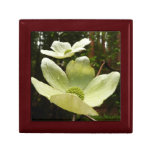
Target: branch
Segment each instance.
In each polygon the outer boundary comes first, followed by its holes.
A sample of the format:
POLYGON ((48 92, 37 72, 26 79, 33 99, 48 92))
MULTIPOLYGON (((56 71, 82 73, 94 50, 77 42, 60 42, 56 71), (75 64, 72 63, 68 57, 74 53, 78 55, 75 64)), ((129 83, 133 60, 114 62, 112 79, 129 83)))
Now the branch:
POLYGON ((102 63, 96 76, 100 75, 102 69, 105 63, 105 61, 102 62, 104 63, 102 63))
POLYGON ((98 121, 88 115, 84 115, 84 116, 93 121, 98 121))
POLYGON ((72 121, 75 121, 76 119, 76 114, 73 114, 72 121))

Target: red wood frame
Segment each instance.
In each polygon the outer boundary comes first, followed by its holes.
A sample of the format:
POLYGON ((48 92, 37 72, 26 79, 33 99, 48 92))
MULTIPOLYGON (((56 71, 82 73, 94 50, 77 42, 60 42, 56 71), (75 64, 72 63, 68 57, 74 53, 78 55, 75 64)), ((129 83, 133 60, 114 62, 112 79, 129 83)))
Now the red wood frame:
POLYGON ((132 52, 133 44, 133 24, 132 20, 20 20, 19 25, 19 131, 22 133, 83 133, 132 133, 132 111, 133 103, 132 105, 133 93, 132 87, 133 83, 133 77, 132 79, 133 72, 132 70, 133 66, 133 62, 132 58, 133 56, 132 52), (121 31, 121 121, 109 121, 87 122, 70 122, 62 121, 57 122, 51 121, 31 121, 31 102, 30 98, 31 94, 31 69, 30 71, 31 65, 31 45, 30 36, 32 31, 121 31))

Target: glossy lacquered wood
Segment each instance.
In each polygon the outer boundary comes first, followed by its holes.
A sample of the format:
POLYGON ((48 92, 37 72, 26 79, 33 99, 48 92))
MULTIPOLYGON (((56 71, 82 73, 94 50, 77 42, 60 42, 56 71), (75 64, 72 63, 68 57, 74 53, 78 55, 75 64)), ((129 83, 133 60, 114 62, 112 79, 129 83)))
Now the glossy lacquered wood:
POLYGON ((132 102, 133 96, 133 92, 132 88, 133 82, 132 76, 133 74, 132 70, 133 66, 132 54, 133 42, 133 25, 132 20, 20 20, 19 25, 19 131, 22 133, 30 133, 28 132, 35 133, 132 133, 132 120, 133 122, 132 109, 133 105, 132 102), (60 121, 56 122, 52 121, 32 121, 31 118, 31 68, 31 56, 30 58, 31 52, 31 40, 30 36, 32 31, 121 31, 121 121, 109 121, 87 122, 72 122, 60 121))

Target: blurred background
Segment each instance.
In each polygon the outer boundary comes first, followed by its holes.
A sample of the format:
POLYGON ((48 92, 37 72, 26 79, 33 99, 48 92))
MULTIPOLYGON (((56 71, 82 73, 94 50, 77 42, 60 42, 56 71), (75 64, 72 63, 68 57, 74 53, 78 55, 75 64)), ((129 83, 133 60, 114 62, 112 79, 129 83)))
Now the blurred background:
MULTIPOLYGON (((62 59, 57 59, 50 57, 46 56, 46 57, 50 58, 56 62, 64 71, 67 64, 71 59, 75 60, 76 57, 81 56, 87 56, 90 58, 91 66, 95 69, 96 75, 102 63, 105 62, 103 67, 101 73, 109 73, 113 71, 117 71, 120 72, 120 61, 121 53, 120 55, 121 33, 118 31, 103 31, 99 32, 94 31, 88 32, 89 31, 81 32, 70 32, 72 31, 64 32, 47 32, 49 31, 43 32, 37 31, 31 33, 31 76, 36 78, 41 81, 47 83, 43 77, 42 72, 40 66, 42 58, 46 55, 41 54, 40 51, 42 49, 47 50, 51 50, 51 46, 54 40, 58 40, 62 42, 69 42, 72 46, 76 42, 84 38, 90 38, 91 44, 85 47, 87 50, 80 53, 76 53, 73 57, 62 59)), ((38 94, 31 83, 31 114, 32 120, 42 120, 47 121, 45 120, 62 121, 71 121, 72 119, 73 113, 64 110, 51 103, 44 97, 38 94)), ((99 121, 118 121, 121 119, 120 114, 121 116, 120 105, 121 107, 120 96, 120 81, 116 90, 113 95, 108 98, 100 107, 96 107, 95 109, 100 115, 93 118, 99 121)), ((82 116, 77 115, 76 121, 89 121, 89 119, 82 116)))

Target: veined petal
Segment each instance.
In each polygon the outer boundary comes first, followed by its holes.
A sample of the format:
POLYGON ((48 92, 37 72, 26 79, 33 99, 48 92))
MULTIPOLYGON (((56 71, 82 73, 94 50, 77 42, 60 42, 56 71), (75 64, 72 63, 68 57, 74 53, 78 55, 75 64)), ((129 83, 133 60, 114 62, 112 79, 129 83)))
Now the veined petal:
POLYGON ((75 54, 72 52, 68 52, 70 53, 65 54, 58 52, 51 51, 47 50, 41 50, 41 53, 55 58, 60 59, 61 59, 73 56, 75 54))
POLYGON ((98 115, 98 114, 93 108, 89 106, 85 103, 78 97, 76 95, 65 93, 67 94, 63 94, 51 96, 50 101, 63 109, 74 113, 88 115, 98 115))
POLYGON ((45 55, 52 56, 50 57, 55 57, 55 58, 59 56, 60 55, 62 55, 60 53, 48 50, 41 50, 41 53, 45 55))
POLYGON ((65 90, 67 90, 69 86, 69 82, 67 77, 64 71, 56 64, 51 60, 47 58, 43 58, 41 63, 41 67, 43 74, 44 77, 48 83, 56 89, 58 89, 65 92, 65 90))
POLYGON ((87 49, 83 48, 77 48, 71 51, 75 53, 77 52, 80 52, 87 49))
POLYGON ((94 78, 88 85, 84 91, 85 96, 84 101, 86 103, 92 107, 100 106, 103 102, 106 99, 111 95, 113 94, 118 84, 120 77, 120 73, 118 72, 111 72, 110 74, 106 74, 100 75, 94 78))
POLYGON ((87 45, 90 44, 90 40, 87 38, 85 38, 77 42, 72 46, 72 50, 74 50, 78 48, 82 48, 87 45))
POLYGON ((31 80, 32 83, 39 94, 46 97, 46 98, 51 99, 49 98, 53 95, 59 94, 61 94, 64 93, 60 91, 55 89, 48 85, 36 79, 37 78, 32 77, 31 80))
POLYGON ((90 62, 88 57, 84 56, 82 57, 78 57, 74 62, 73 60, 69 62, 66 68, 66 72, 69 79, 70 85, 72 87, 78 87, 82 89, 84 89, 88 84, 94 77, 95 76, 95 72, 93 68, 90 66, 90 62))
POLYGON ((71 47, 70 43, 66 42, 54 41, 51 47, 51 49, 55 51, 55 52, 59 52, 65 54, 63 53, 67 50, 70 50, 71 48, 71 47))

